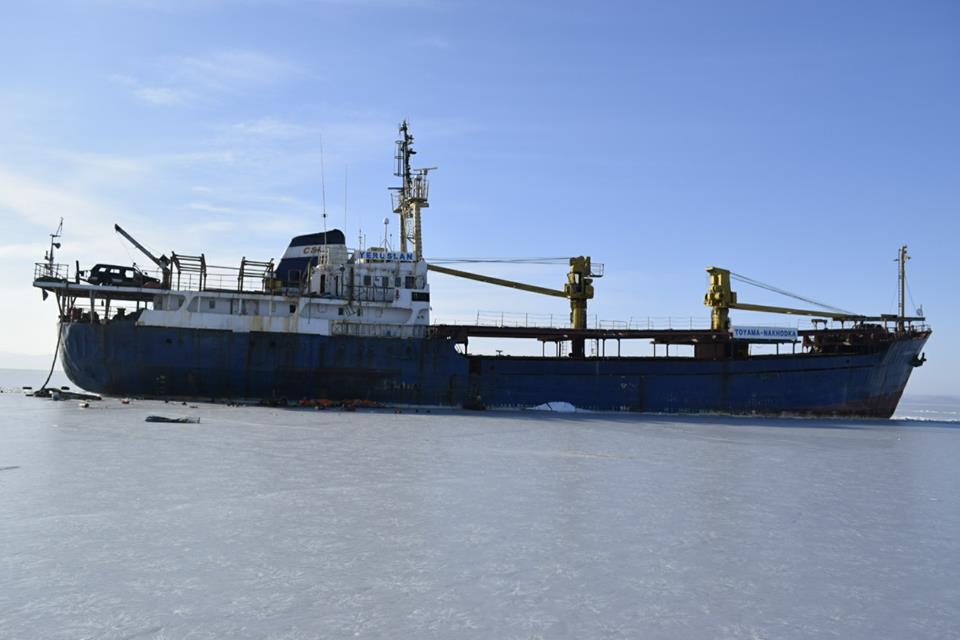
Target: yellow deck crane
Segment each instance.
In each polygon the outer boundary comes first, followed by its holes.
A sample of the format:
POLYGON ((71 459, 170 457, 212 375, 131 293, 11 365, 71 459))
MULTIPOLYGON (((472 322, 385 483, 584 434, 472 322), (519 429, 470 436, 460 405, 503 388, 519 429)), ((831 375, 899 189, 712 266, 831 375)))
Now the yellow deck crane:
MULTIPOLYGON (((552 289, 535 285, 458 270, 433 264, 427 265, 430 271, 543 295, 569 299, 571 308, 570 319, 572 329, 587 329, 587 301, 594 297, 593 279, 602 276, 602 269, 594 272, 592 266, 590 257, 578 256, 569 259, 570 270, 567 275, 567 280, 562 289, 552 289)), ((573 338, 572 343, 572 357, 584 357, 584 338, 573 338)))
POLYGON ((800 309, 796 308, 752 304, 739 302, 736 294, 731 287, 731 272, 726 269, 710 266, 707 270, 710 276, 710 287, 704 299, 704 304, 712 308, 711 321, 711 327, 713 331, 729 331, 730 327, 729 318, 729 309, 735 309, 762 312, 815 317, 836 320, 854 320, 863 319, 863 316, 841 311, 800 309))

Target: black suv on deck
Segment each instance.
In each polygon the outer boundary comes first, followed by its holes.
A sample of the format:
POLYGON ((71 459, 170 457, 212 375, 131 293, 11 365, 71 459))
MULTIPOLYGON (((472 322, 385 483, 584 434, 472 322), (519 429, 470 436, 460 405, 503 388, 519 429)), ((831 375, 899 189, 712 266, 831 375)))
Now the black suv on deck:
POLYGON ((92 285, 105 285, 156 288, 160 286, 159 280, 145 274, 137 268, 104 264, 97 264, 90 270, 86 280, 92 285))

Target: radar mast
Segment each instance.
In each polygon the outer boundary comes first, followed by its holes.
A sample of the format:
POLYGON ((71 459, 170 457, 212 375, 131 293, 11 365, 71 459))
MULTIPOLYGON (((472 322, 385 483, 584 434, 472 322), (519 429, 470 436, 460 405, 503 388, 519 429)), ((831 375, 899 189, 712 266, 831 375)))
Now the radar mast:
POLYGON ((404 119, 399 128, 400 137, 396 142, 397 147, 395 175, 401 178, 402 184, 398 187, 392 187, 393 195, 392 202, 394 212, 398 214, 400 219, 400 252, 414 251, 417 261, 423 260, 421 216, 421 209, 429 207, 428 196, 428 173, 436 167, 413 169, 411 165, 411 157, 417 153, 413 148, 414 137, 409 133, 409 123, 404 119))

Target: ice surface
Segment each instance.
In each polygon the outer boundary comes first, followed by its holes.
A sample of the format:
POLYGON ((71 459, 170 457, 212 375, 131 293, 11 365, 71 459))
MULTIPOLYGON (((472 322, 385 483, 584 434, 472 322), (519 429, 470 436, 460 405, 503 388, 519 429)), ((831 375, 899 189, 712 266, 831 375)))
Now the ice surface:
POLYGON ((960 428, 954 424, 616 416, 601 414, 310 411, 133 401, 91 402, 90 408, 4 393, 0 406, 0 638, 956 638, 960 624, 960 428), (200 416, 200 424, 144 423, 152 415, 200 416))

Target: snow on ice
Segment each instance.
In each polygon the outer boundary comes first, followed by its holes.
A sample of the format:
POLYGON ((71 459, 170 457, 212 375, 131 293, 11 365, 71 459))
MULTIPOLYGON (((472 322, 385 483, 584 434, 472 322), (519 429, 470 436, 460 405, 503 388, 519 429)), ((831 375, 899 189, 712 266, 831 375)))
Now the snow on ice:
POLYGON ((960 431, 955 424, 820 421, 512 412, 343 412, 132 402, 107 399, 88 408, 5 393, 0 405, 0 638, 941 638, 954 637, 960 624, 960 497, 960 431), (144 423, 145 416, 171 413, 201 417, 200 424, 144 423))

